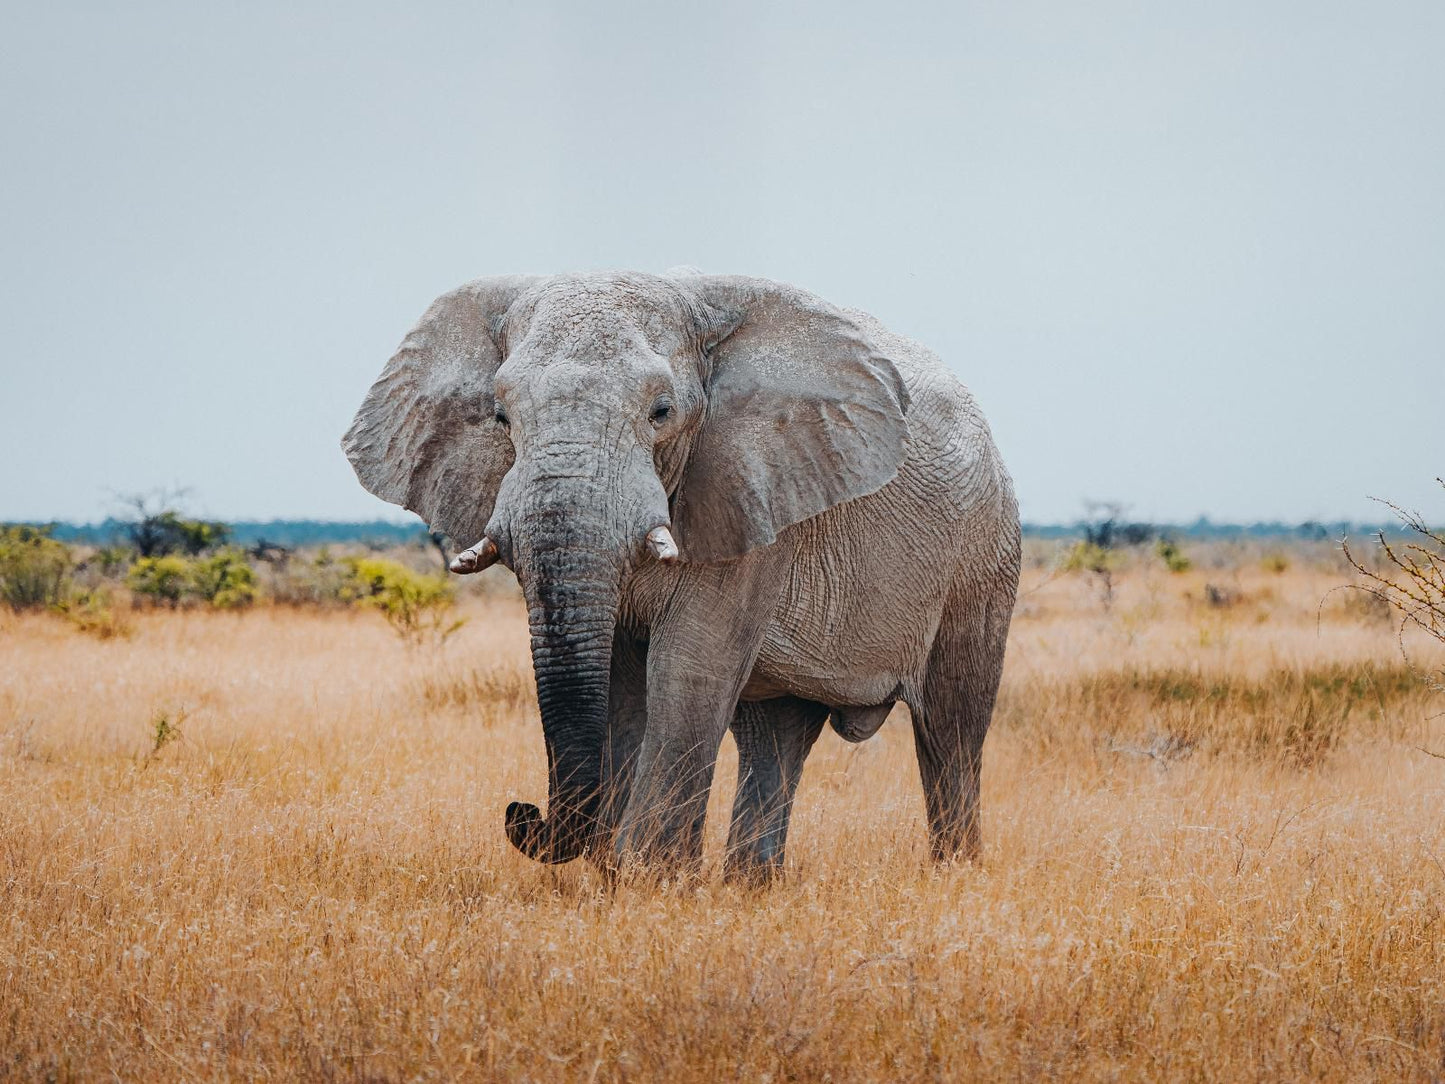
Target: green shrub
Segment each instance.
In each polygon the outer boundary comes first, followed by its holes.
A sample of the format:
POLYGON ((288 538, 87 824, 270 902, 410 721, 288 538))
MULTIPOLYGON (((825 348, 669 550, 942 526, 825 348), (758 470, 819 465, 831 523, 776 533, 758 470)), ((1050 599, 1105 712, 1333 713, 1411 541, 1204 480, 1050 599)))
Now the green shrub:
POLYGON ((126 584, 136 596, 156 604, 166 604, 175 609, 186 594, 191 581, 190 562, 176 554, 156 557, 141 557, 135 563, 127 576, 126 584))
POLYGON ((1067 572, 1085 571, 1095 574, 1102 589, 1103 603, 1106 609, 1111 605, 1113 597, 1113 574, 1123 565, 1124 556, 1121 551, 1103 546, 1096 542, 1086 539, 1077 542, 1063 554, 1060 567, 1067 572))
POLYGON ((97 589, 77 591, 55 608, 63 616, 79 631, 103 640, 119 637, 128 637, 133 629, 123 613, 114 608, 112 595, 108 588, 102 587, 97 589))
POLYGON ((1156 552, 1171 573, 1182 573, 1188 571, 1192 566, 1192 562, 1172 539, 1160 538, 1156 544, 1156 552))
POLYGON ((437 643, 442 642, 463 625, 463 620, 447 621, 447 612, 453 604, 454 596, 450 583, 443 577, 416 572, 395 561, 374 557, 351 557, 344 561, 352 573, 345 593, 358 604, 379 610, 399 635, 408 642, 417 643, 427 639, 437 643))
POLYGON ((1098 573, 1111 572, 1119 568, 1122 563, 1122 555, 1117 551, 1105 548, 1091 542, 1082 540, 1077 542, 1063 555, 1061 566, 1064 571, 1088 571, 1098 573))
POLYGON ((0 599, 14 611, 52 607, 62 602, 68 593, 71 567, 71 554, 67 546, 51 537, 48 529, 23 526, 0 527, 0 599))
POLYGON ((235 549, 222 549, 210 556, 193 561, 190 571, 190 585, 194 594, 216 608, 233 609, 250 605, 256 598, 256 577, 243 552, 235 549))
POLYGON ((188 710, 182 707, 174 713, 163 709, 156 711, 150 722, 149 733, 152 747, 147 755, 147 759, 154 758, 166 745, 183 737, 179 727, 188 718, 188 710))
POLYGON ((127 577, 127 585, 136 596, 155 604, 164 604, 174 608, 188 600, 200 601, 219 609, 232 609, 250 605, 256 598, 256 577, 243 552, 235 549, 224 549, 208 556, 191 560, 176 554, 138 558, 127 577))

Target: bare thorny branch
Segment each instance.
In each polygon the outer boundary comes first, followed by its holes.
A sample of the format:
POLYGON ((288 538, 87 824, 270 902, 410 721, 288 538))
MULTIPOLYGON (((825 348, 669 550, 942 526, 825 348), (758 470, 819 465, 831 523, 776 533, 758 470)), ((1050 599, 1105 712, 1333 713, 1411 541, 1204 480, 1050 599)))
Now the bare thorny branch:
MULTIPOLYGON (((1391 545, 1382 531, 1376 535, 1387 565, 1381 570, 1369 567, 1351 551, 1347 542, 1341 543, 1345 557, 1366 582, 1359 587, 1387 602, 1402 615, 1401 631, 1411 624, 1445 644, 1445 533, 1430 528, 1419 513, 1405 509, 1393 502, 1376 498, 1390 509, 1419 540, 1391 545)), ((1439 679, 1429 681, 1436 689, 1445 689, 1439 679)), ((1445 488, 1445 479, 1436 479, 1445 488)))

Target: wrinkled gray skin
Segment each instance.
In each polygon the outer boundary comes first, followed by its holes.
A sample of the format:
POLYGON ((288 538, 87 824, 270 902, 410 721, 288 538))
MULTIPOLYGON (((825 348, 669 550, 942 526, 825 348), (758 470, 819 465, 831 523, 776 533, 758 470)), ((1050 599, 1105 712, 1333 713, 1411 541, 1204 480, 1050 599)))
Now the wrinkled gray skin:
POLYGON ((768 280, 687 272, 498 277, 476 281, 438 299, 408 336, 366 398, 343 444, 361 482, 376 495, 411 509, 464 545, 490 538, 524 590, 549 772, 548 812, 514 801, 505 814, 508 837, 523 853, 543 861, 634 859, 668 868, 699 863, 707 797, 723 732, 731 726, 741 758, 727 857, 729 875, 763 877, 781 867, 792 799, 804 760, 826 720, 850 742, 871 737, 897 700, 910 706, 934 856, 943 860, 977 853, 980 753, 995 701, 1019 570, 1019 526, 1012 485, 974 399, 932 353, 859 312, 844 312, 801 290, 768 280), (657 525, 670 527, 682 557, 662 564, 643 541, 657 525))

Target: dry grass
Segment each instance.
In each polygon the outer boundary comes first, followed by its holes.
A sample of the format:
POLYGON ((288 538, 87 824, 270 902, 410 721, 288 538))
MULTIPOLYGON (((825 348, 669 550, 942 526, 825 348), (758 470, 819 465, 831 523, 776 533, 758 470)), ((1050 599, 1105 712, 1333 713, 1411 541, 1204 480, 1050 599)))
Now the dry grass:
MULTIPOLYGON (((97 641, 56 618, 7 619, 0 627, 0 1076, 19 1079, 624 1080, 1166 1079, 1438 1079, 1445 1071, 1445 759, 1445 707, 1401 661, 1392 624, 1328 591, 1341 576, 1301 566, 1121 575, 1107 611, 1087 578, 1065 577, 1028 591, 1021 603, 999 717, 987 748, 984 857, 976 867, 929 869, 910 734, 901 719, 856 748, 826 734, 809 763, 797 805, 788 880, 760 894, 721 885, 606 890, 583 864, 545 870, 510 851, 500 825, 506 800, 544 796, 544 762, 519 607, 502 599, 468 601, 472 621, 439 653, 406 649, 375 615, 289 611, 139 615, 129 637, 97 641)), ((716 871, 733 771, 727 743, 710 828, 710 868, 716 871)))

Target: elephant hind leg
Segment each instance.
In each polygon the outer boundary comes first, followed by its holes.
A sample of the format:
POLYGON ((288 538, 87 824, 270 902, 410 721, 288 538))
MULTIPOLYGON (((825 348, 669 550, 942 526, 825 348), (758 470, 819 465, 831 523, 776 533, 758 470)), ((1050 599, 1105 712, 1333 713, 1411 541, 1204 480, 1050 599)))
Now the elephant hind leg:
POLYGON ((790 697, 765 701, 739 703, 730 725, 739 753, 738 779, 725 862, 725 875, 731 880, 766 882, 782 868, 793 799, 806 756, 819 735, 830 709, 810 701, 790 697))
POLYGON ((932 856, 936 861, 978 857, 981 841, 979 807, 983 743, 992 717, 1000 680, 1014 591, 974 589, 956 590, 945 610, 919 693, 909 700, 928 821, 932 856))

